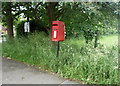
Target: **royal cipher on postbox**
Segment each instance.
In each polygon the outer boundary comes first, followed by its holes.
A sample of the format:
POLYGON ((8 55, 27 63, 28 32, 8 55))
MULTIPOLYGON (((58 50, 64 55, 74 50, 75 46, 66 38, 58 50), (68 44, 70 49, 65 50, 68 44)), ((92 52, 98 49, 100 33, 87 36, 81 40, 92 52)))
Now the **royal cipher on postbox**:
POLYGON ((65 39, 65 26, 64 22, 60 21, 52 21, 52 41, 64 41, 65 39))

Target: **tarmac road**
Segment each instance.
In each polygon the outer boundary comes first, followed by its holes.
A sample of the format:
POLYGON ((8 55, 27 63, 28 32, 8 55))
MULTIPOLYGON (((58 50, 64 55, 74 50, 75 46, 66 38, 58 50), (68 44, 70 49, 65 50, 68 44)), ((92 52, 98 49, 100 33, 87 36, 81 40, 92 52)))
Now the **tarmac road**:
MULTIPOLYGON (((67 80, 57 76, 58 75, 52 74, 47 73, 49 72, 45 72, 41 70, 39 70, 33 67, 29 66, 26 65, 19 62, 13 61, 15 60, 8 59, 3 57, 2 60, 2 84, 79 84, 79 83, 72 81, 67 80)), ((81 84, 80 86, 82 86, 81 84)))

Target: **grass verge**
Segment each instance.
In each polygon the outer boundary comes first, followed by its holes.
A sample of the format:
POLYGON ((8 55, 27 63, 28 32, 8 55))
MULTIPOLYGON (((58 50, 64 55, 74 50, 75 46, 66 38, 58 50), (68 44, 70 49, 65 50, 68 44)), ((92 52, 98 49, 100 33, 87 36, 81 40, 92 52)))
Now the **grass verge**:
MULTIPOLYGON (((60 56, 58 57, 56 57, 56 53, 54 47, 51 46, 51 43, 47 37, 43 34, 39 33, 35 33, 35 34, 30 35, 26 38, 13 39, 12 41, 4 42, 3 45, 3 55, 7 57, 10 57, 29 64, 42 67, 43 69, 47 69, 52 72, 58 73, 59 74, 63 77, 67 78, 71 78, 77 80, 81 80, 88 84, 117 84, 118 82, 118 56, 116 52, 118 51, 117 46, 118 48, 117 44, 111 45, 110 46, 112 47, 107 47, 104 45, 98 44, 100 45, 96 48, 93 47, 93 44, 89 44, 87 45, 83 44, 84 42, 83 43, 84 40, 83 39, 79 46, 79 44, 80 40, 75 42, 75 38, 72 42, 72 40, 67 40, 63 42, 61 42, 60 52, 60 56)), ((104 39, 100 39, 103 41, 104 41, 104 39)), ((103 37, 106 38, 108 37, 103 37)))

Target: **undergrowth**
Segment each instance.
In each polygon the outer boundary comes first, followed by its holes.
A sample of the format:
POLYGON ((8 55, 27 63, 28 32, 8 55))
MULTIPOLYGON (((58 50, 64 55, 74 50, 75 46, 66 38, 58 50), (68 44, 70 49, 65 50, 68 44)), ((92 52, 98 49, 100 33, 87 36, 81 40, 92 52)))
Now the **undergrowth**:
POLYGON ((18 39, 16 39, 16 38, 11 41, 4 42, 3 45, 3 56, 10 57, 29 64, 39 66, 44 69, 48 69, 50 71, 60 74, 62 77, 75 79, 76 80, 80 80, 88 84, 117 84, 118 80, 118 57, 117 53, 118 49, 117 50, 117 45, 115 45, 110 48, 107 47, 103 45, 100 45, 96 48, 94 48, 92 44, 78 46, 75 44, 67 42, 70 40, 65 41, 60 43, 61 44, 60 49, 60 53, 59 57, 56 57, 56 51, 55 47, 53 47, 48 37, 47 37, 42 33, 37 33, 30 35, 26 38, 22 37, 18 39))

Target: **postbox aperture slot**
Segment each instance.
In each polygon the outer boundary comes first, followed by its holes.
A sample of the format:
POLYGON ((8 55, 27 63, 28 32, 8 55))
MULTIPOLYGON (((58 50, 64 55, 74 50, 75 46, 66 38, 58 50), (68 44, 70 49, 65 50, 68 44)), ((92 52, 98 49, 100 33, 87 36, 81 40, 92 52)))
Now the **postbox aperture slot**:
POLYGON ((53 26, 58 26, 58 24, 53 24, 53 26))
POLYGON ((52 29, 55 30, 59 30, 57 29, 52 29))

